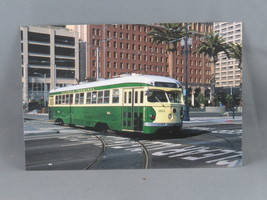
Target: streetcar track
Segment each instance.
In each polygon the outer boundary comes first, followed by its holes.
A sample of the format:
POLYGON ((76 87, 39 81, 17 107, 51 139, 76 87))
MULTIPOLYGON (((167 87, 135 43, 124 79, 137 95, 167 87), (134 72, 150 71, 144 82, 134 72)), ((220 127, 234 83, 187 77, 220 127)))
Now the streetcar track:
POLYGON ((91 163, 88 167, 84 168, 87 170, 94 168, 98 162, 102 159, 105 154, 107 150, 107 145, 105 141, 100 137, 94 134, 93 135, 101 141, 102 145, 102 150, 101 152, 95 160, 95 161, 91 163))
MULTIPOLYGON (((93 133, 90 133, 100 140, 102 144, 102 150, 101 152, 95 160, 95 161, 90 164, 86 169, 87 170, 94 168, 101 160, 104 156, 107 151, 109 145, 107 143, 103 138, 93 133)), ((146 169, 150 168, 150 162, 151 164, 149 153, 144 144, 141 142, 137 140, 133 140, 138 143, 138 146, 141 146, 143 153, 143 159, 144 165, 143 163, 143 168, 146 169)), ((86 130, 82 130, 86 133, 88 132, 86 130)))
POLYGON ((150 158, 149 153, 144 144, 137 140, 136 142, 138 142, 140 146, 141 146, 143 150, 144 160, 144 169, 146 169, 150 168, 151 159, 150 158))

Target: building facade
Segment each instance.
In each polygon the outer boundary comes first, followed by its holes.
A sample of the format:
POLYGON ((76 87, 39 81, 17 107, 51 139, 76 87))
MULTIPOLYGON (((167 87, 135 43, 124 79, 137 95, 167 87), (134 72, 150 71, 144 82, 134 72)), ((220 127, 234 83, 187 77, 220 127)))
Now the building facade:
POLYGON ((58 87, 62 87, 71 84, 76 84, 79 77, 79 43, 78 34, 63 27, 43 26, 20 26, 21 36, 21 49, 22 71, 23 95, 23 100, 27 102, 31 100, 38 100, 42 98, 46 100, 49 90, 58 87))
MULTIPOLYGON (((165 76, 169 76, 168 58, 166 50, 166 44, 163 43, 159 44, 152 43, 150 38, 147 34, 152 28, 151 26, 138 24, 127 24, 113 25, 108 24, 104 25, 86 25, 86 28, 80 25, 74 26, 67 26, 75 31, 84 30, 83 34, 80 34, 80 39, 86 43, 85 52, 86 50, 86 71, 86 81, 96 80, 98 78, 110 78, 115 77, 121 74, 131 73, 146 74, 165 76)), ((191 50, 192 53, 188 56, 188 71, 189 93, 192 98, 192 104, 194 104, 194 100, 200 92, 205 94, 206 90, 209 90, 211 74, 211 70, 208 64, 208 58, 202 55, 193 53, 198 45, 200 44, 200 35, 193 35, 193 44, 191 50)), ((178 49, 175 53, 174 58, 174 76, 172 77, 183 83, 185 82, 185 57, 182 53, 182 49, 179 43, 178 49)), ((208 23, 192 23, 191 28, 198 33, 210 32, 212 29, 212 24, 208 23)))
MULTIPOLYGON (((228 59, 226 55, 224 53, 220 53, 219 60, 216 64, 215 74, 216 80, 216 87, 222 87, 226 88, 231 87, 239 87, 241 82, 242 77, 241 70, 237 67, 239 62, 234 59, 228 59)), ((220 23, 214 23, 214 32, 219 34, 225 39, 227 43, 231 43, 229 42, 235 43, 242 44, 242 22, 234 22, 230 23, 222 22, 220 23)))

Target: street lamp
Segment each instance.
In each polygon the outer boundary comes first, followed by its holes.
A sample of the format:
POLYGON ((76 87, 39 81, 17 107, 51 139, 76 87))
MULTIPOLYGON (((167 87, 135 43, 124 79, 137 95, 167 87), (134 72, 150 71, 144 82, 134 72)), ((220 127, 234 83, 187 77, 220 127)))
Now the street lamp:
POLYGON ((189 38, 188 35, 188 24, 185 24, 185 39, 183 38, 180 42, 182 48, 185 48, 185 92, 184 90, 185 100, 184 117, 184 121, 190 121, 189 112, 188 94, 188 54, 191 48, 192 44, 192 38, 189 38))
POLYGON ((46 94, 47 96, 47 91, 46 78, 46 74, 42 74, 40 73, 34 72, 34 74, 42 76, 44 79, 44 93, 43 91, 44 95, 44 107, 46 107, 46 103, 47 99, 46 94))

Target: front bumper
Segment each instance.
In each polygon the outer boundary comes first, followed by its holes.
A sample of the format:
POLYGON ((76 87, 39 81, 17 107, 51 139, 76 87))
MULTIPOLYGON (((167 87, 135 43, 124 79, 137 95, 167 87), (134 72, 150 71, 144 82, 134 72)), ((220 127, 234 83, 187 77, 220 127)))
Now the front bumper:
POLYGON ((151 123, 148 122, 144 123, 144 126, 151 127, 180 127, 184 124, 180 123, 151 123))

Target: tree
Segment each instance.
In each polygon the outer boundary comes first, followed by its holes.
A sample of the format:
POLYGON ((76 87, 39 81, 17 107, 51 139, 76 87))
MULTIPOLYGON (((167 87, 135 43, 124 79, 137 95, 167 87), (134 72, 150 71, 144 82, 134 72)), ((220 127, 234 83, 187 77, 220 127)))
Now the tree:
POLYGON ((202 54, 200 53, 204 53, 205 57, 206 55, 210 58, 209 59, 211 66, 211 81, 210 79, 211 85, 211 92, 212 102, 214 105, 215 89, 215 68, 217 61, 218 63, 219 57, 218 59, 219 53, 224 52, 227 56, 229 59, 229 48, 230 50, 229 44, 226 43, 225 39, 222 38, 219 34, 215 33, 210 33, 206 35, 204 41, 197 47, 196 52, 202 54))
POLYGON ((230 58, 232 58, 236 60, 237 62, 238 60, 238 65, 237 67, 241 70, 241 74, 240 79, 241 79, 240 86, 240 103, 242 106, 242 69, 243 69, 241 65, 242 63, 242 44, 238 44, 230 43, 229 54, 230 58))
POLYGON ((168 55, 169 75, 171 77, 173 77, 174 67, 174 54, 177 50, 177 45, 181 38, 185 36, 184 28, 182 23, 169 23, 167 24, 161 24, 158 26, 152 26, 152 30, 151 31, 147 33, 151 38, 152 39, 152 43, 156 43, 159 44, 163 42, 167 44, 166 49, 168 55))
POLYGON ((231 108, 230 107, 233 101, 233 99, 232 95, 229 95, 229 93, 226 97, 226 99, 225 99, 227 103, 227 108, 231 108))
POLYGON ((241 63, 242 65, 242 44, 238 44, 230 43, 229 48, 230 46, 229 50, 229 54, 230 58, 236 59, 238 62, 239 63, 238 66, 239 69, 242 70, 241 63))
POLYGON ((199 104, 203 107, 206 101, 205 95, 201 93, 199 93, 198 97, 197 95, 197 100, 199 104))

